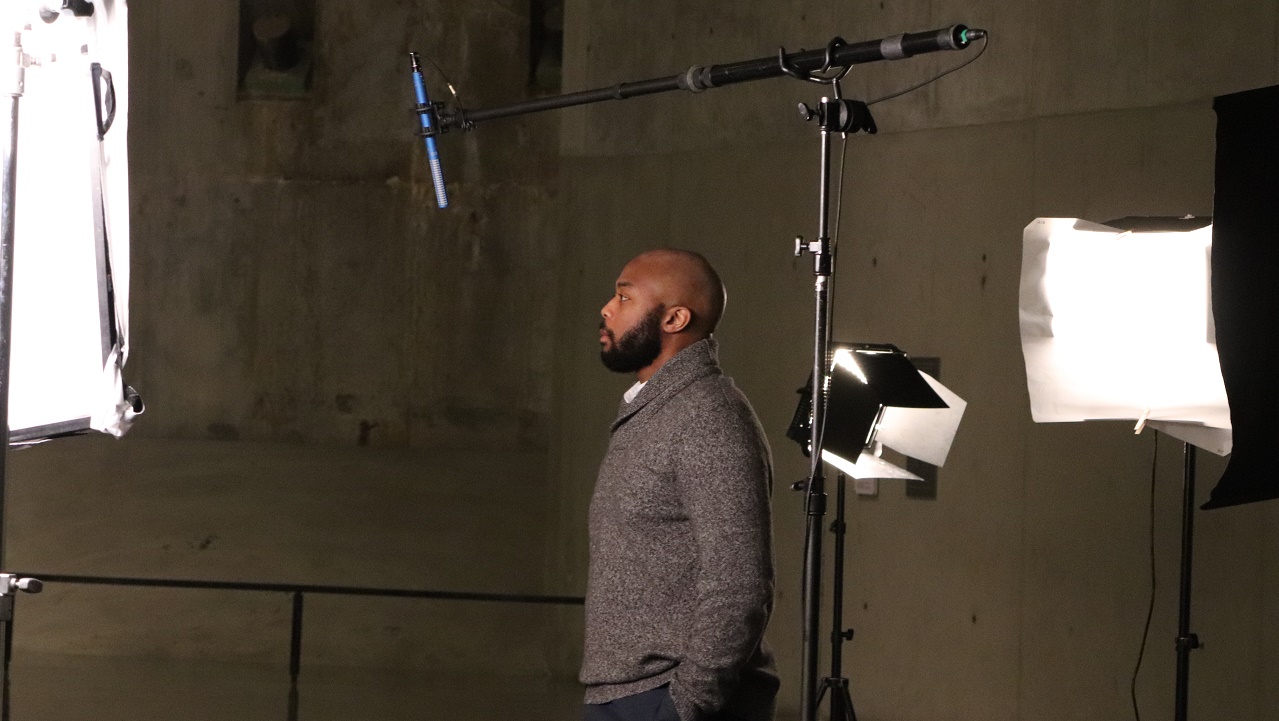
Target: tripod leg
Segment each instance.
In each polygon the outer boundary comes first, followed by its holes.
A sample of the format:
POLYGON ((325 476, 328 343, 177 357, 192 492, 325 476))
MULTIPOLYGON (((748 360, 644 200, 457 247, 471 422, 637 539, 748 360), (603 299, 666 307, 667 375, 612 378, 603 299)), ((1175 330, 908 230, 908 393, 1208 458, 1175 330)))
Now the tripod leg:
POLYGON ((830 689, 831 693, 830 720, 835 721, 857 721, 849 690, 849 684, 847 678, 823 678, 822 687, 823 694, 826 689, 830 689))
MULTIPOLYGON (((830 685, 830 679, 823 679, 820 686, 814 705, 815 707, 819 707, 830 685)), ((832 694, 832 700, 835 698, 832 694)))
POLYGON ((844 711, 844 718, 838 721, 856 721, 856 716, 850 694, 848 683, 843 683, 840 689, 844 711))

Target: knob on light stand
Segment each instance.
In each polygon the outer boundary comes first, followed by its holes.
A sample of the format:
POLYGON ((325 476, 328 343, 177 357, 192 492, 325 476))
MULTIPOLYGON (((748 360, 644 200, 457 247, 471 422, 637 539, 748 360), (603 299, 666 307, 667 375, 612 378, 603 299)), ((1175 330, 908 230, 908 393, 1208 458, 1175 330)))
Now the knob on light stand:
POLYGON ((19 591, 29 593, 40 593, 43 589, 43 582, 38 579, 29 577, 23 577, 13 574, 6 574, 0 573, 0 597, 5 596, 10 596, 19 591))

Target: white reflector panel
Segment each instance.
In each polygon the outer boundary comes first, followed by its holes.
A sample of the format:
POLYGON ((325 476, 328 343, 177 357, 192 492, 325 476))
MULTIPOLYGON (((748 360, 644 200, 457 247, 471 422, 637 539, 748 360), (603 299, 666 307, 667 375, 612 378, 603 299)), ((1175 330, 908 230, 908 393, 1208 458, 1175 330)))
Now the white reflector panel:
POLYGON ((120 370, 127 356, 129 253, 127 138, 127 9, 124 1, 97 0, 93 17, 80 18, 65 14, 49 25, 37 20, 22 34, 25 51, 40 62, 26 70, 25 91, 19 102, 13 298, 13 328, 9 424, 14 441, 92 429, 122 435, 134 415, 125 398, 120 370), (104 124, 114 103, 114 116, 103 142, 99 143, 92 66, 96 62, 111 78, 98 81, 104 124))
POLYGON ((1040 218, 1024 230, 1020 306, 1021 335, 1032 414, 1036 423, 1116 419, 1178 422, 1159 429, 1219 454, 1229 452, 1229 411, 1216 350, 1211 312, 1210 275, 1211 226, 1187 232, 1129 232, 1081 220, 1040 218))

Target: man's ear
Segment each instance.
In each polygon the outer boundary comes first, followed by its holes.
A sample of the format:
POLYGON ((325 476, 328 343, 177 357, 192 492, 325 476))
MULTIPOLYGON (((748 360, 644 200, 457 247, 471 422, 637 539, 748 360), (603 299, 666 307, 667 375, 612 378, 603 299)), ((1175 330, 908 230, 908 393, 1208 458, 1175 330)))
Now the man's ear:
POLYGON ((689 327, 692 321, 692 313, 688 308, 679 306, 669 308, 662 322, 662 328, 663 332, 672 334, 681 332, 689 327))

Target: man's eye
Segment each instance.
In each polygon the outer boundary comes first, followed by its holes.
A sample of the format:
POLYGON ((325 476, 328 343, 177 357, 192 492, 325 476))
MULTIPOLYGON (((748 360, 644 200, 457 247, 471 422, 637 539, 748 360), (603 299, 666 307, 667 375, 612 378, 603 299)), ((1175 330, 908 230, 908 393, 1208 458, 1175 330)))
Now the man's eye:
POLYGON ((619 293, 618 296, 619 300, 625 301, 630 299, 629 298, 629 297, 619 293))

